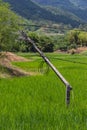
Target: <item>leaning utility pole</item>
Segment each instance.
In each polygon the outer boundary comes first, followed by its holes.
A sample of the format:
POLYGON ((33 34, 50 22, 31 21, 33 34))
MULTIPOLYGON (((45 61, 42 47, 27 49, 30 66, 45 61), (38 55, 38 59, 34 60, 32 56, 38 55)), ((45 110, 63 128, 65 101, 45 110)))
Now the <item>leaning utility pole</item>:
POLYGON ((43 53, 36 45, 34 41, 29 38, 25 32, 22 32, 23 41, 24 40, 26 41, 24 42, 31 43, 35 49, 40 55, 44 60, 50 67, 60 79, 64 84, 66 88, 66 105, 68 106, 70 102, 70 92, 72 89, 72 88, 68 82, 67 81, 62 75, 50 61, 43 53))

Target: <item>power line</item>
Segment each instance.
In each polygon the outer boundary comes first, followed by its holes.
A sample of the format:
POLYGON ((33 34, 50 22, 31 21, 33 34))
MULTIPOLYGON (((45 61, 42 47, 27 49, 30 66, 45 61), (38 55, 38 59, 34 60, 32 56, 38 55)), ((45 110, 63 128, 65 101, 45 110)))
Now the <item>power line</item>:
MULTIPOLYGON (((27 27, 33 27, 42 28, 40 27, 47 29, 51 29, 56 30, 60 28, 47 26, 45 24, 41 25, 31 24, 18 24, 20 23, 16 24, 18 23, 15 24, 20 26, 27 27)), ((9 23, 3 22, 5 23, 0 22, 0 25, 11 25, 11 23, 9 23)))
POLYGON ((74 63, 87 65, 87 63, 83 62, 79 62, 75 61, 67 60, 60 58, 50 58, 53 59, 57 59, 63 61, 70 62, 74 63))
POLYGON ((58 29, 54 27, 54 28, 53 27, 49 27, 43 24, 44 25, 40 25, 30 24, 17 24, 21 26, 34 27, 41 27, 48 28, 56 29, 58 29))

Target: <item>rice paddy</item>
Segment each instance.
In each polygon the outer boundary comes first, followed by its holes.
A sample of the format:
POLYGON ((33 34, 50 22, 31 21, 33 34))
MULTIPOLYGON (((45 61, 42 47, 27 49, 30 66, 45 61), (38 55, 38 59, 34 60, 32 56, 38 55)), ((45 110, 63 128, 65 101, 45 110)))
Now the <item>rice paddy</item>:
MULTIPOLYGON (((65 97, 66 91, 65 87, 57 77, 51 70, 46 74, 39 74, 32 76, 8 78, 5 79, 1 78, 0 81, 0 130, 87 130, 87 63, 87 56, 83 55, 77 55, 59 54, 53 53, 55 54, 47 54, 47 55, 52 62, 56 67, 70 83, 72 85, 73 89, 72 93, 71 94, 71 102, 69 108, 66 107, 65 101, 65 97), (83 63, 85 64, 80 64, 83 63)), ((13 62, 12 64, 27 71, 31 72, 35 72, 37 73, 42 60, 41 59, 38 55, 34 54, 25 54, 21 53, 23 54, 18 54, 30 59, 32 60, 28 62, 13 62)), ((43 71, 45 71, 46 66, 43 66, 43 71)))

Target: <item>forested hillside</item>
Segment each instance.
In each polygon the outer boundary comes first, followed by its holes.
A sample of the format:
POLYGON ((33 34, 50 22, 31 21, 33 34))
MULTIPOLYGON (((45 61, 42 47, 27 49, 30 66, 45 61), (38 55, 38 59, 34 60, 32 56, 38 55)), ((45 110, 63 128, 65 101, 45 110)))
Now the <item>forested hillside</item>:
POLYGON ((86 22, 87 22, 87 12, 86 14, 87 10, 87 0, 84 1, 80 0, 75 0, 77 1, 73 0, 60 0, 62 1, 58 0, 32 0, 42 5, 47 6, 47 5, 50 6, 59 8, 65 11, 66 15, 67 13, 67 11, 72 13, 78 17, 86 22))
POLYGON ((72 4, 69 0, 60 0, 62 1, 58 0, 31 0, 37 2, 40 4, 46 5, 50 5, 58 7, 59 6, 61 7, 65 6, 66 7, 68 8, 73 5, 72 4), (67 7, 67 6, 68 6, 69 7, 67 7))
POLYGON ((84 0, 70 0, 72 3, 82 9, 87 9, 87 0, 82 1, 84 0))
POLYGON ((46 20, 51 21, 58 23, 70 24, 74 27, 79 25, 81 22, 81 21, 73 17, 74 18, 69 17, 68 18, 66 14, 66 16, 62 14, 57 14, 50 12, 52 11, 46 10, 47 9, 41 7, 35 3, 30 0, 26 1, 27 0, 4 0, 5 2, 9 2, 11 4, 12 8, 15 12, 28 19, 37 20, 37 21, 41 20, 39 21, 43 20, 48 21, 46 20))

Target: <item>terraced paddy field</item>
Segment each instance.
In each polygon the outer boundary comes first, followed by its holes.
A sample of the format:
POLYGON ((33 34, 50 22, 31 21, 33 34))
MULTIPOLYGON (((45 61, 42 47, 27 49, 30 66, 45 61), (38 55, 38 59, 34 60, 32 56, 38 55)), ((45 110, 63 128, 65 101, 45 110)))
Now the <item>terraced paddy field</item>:
POLYGON ((30 61, 28 62, 12 62, 13 65, 18 67, 29 72, 30 72, 30 76, 21 77, 7 78, 0 78, 0 130, 87 130, 87 58, 86 53, 78 55, 59 54, 55 53, 51 54, 46 54, 47 56, 50 60, 62 74, 70 83, 73 88, 73 90, 71 94, 71 102, 69 107, 67 109, 65 102, 65 95, 66 91, 65 87, 54 73, 50 70, 44 65, 42 63, 42 59, 36 54, 26 54, 21 53, 17 54, 20 55, 30 59, 30 61), (40 69, 42 73, 38 72, 40 69), (45 74, 46 70, 48 72, 45 74))

